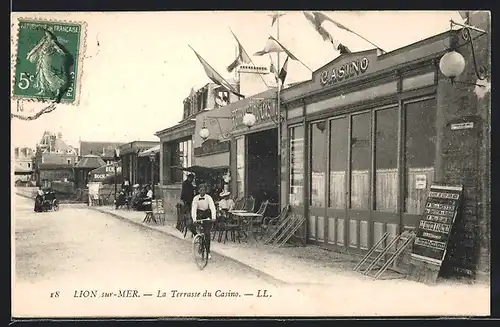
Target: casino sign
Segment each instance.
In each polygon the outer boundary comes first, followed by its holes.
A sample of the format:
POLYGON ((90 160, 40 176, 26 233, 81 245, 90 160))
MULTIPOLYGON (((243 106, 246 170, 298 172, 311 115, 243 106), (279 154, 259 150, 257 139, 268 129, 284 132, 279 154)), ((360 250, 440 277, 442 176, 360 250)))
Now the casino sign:
POLYGON ((365 73, 369 66, 369 60, 366 56, 362 58, 344 64, 339 67, 335 67, 330 70, 325 70, 319 75, 320 80, 320 84, 323 86, 331 85, 365 73))

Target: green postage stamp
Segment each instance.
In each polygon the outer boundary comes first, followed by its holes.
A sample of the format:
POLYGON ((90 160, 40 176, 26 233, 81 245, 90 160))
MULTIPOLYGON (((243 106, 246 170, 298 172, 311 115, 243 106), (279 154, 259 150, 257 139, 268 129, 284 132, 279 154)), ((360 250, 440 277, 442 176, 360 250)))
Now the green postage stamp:
POLYGON ((79 98, 83 59, 85 47, 86 24, 82 22, 73 22, 20 18, 18 24, 16 61, 14 70, 13 99, 47 102, 45 101, 77 105, 79 98))

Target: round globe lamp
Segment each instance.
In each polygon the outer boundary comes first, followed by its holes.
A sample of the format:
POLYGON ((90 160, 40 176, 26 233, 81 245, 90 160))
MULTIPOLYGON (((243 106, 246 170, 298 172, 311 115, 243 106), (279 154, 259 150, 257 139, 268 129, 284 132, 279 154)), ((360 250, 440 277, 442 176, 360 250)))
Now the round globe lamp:
POLYGON ((246 113, 243 117, 243 124, 249 128, 253 126, 254 125, 256 121, 256 116, 251 113, 246 113))
POLYGON ((440 71, 453 82, 455 78, 462 74, 465 68, 465 60, 463 56, 459 53, 455 51, 450 51, 445 54, 440 60, 439 65, 440 71))
POLYGON ((209 136, 209 130, 205 127, 203 127, 199 132, 199 136, 204 140, 206 140, 209 136))

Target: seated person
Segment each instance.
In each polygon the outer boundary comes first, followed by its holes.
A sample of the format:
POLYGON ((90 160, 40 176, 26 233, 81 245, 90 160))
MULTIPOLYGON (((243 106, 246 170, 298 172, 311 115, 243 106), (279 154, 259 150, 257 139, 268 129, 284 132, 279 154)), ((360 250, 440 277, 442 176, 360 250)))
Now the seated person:
POLYGON ((230 198, 229 197, 231 193, 227 191, 220 193, 220 197, 221 199, 219 202, 219 210, 224 211, 229 211, 233 209, 235 204, 233 200, 230 198))
POLYGON ((152 188, 149 184, 146 188, 147 189, 146 196, 148 199, 152 199, 153 197, 153 193, 152 188))

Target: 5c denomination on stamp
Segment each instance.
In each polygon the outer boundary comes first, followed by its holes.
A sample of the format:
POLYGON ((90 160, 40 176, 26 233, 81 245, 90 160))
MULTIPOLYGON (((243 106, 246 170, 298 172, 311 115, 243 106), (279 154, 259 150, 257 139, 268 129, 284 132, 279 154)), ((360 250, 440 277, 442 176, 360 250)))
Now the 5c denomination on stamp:
POLYGON ((18 27, 16 61, 14 73, 13 98, 40 101, 54 101, 69 104, 78 104, 82 69, 82 63, 85 47, 86 24, 82 22, 73 22, 20 18, 18 27))

